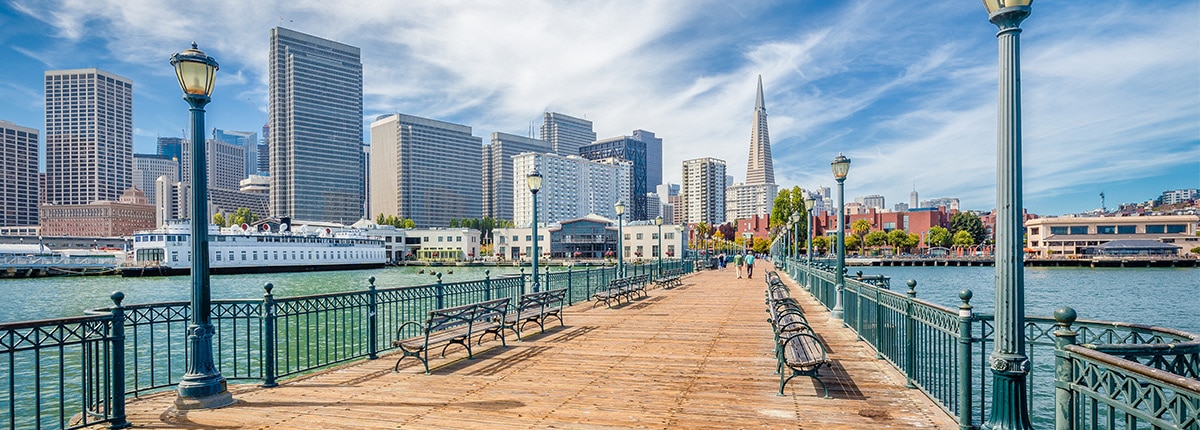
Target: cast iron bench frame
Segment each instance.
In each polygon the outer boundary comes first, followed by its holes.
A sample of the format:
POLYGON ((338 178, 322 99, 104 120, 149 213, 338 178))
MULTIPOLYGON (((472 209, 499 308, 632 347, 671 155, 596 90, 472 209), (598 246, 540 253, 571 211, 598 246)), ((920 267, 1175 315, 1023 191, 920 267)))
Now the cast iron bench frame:
POLYGON ((392 346, 399 347, 403 355, 397 361, 393 370, 398 372, 400 362, 405 358, 411 356, 422 362, 425 368, 425 373, 429 375, 428 350, 437 345, 444 344, 441 355, 443 358, 450 345, 457 344, 464 346, 468 353, 468 359, 474 359, 470 340, 479 333, 478 343, 481 343, 485 334, 492 333, 501 340, 503 346, 507 346, 502 330, 497 330, 506 319, 509 297, 460 306, 431 310, 425 322, 409 321, 401 325, 397 330, 398 337, 403 335, 405 328, 413 324, 420 328, 421 334, 410 338, 393 340, 392 346))
POLYGON ((669 269, 663 272, 662 276, 654 281, 661 289, 668 289, 682 285, 682 277, 683 273, 682 269, 669 269))
POLYGON ((515 312, 510 311, 501 326, 496 328, 496 330, 510 329, 517 335, 517 340, 521 341, 524 324, 535 323, 539 326, 540 332, 545 332, 545 322, 551 317, 557 318, 561 325, 565 325, 561 313, 564 305, 567 289, 560 289, 530 293, 520 296, 515 312))

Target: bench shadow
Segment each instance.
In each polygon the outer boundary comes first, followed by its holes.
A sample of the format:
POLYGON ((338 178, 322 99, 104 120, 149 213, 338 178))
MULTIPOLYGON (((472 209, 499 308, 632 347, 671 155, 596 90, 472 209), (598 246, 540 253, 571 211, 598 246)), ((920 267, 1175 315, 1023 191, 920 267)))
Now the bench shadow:
MULTIPOLYGON (((520 343, 521 342, 535 341, 539 339, 542 339, 568 329, 571 327, 564 324, 558 324, 557 320, 547 324, 545 331, 541 331, 536 324, 530 323, 527 328, 522 329, 523 333, 527 332, 531 334, 526 334, 519 338, 520 343)), ((515 336, 513 340, 518 340, 515 336)))
POLYGON ((613 309, 643 309, 650 306, 659 301, 663 300, 665 298, 662 296, 654 296, 652 297, 645 297, 637 300, 633 302, 627 302, 623 305, 618 306, 613 309))
MULTIPOLYGON (((862 392, 854 381, 852 377, 846 370, 839 360, 833 360, 830 365, 820 371, 822 381, 825 382, 829 390, 830 396, 836 399, 863 400, 867 398, 862 392)), ((819 383, 812 381, 813 390, 819 390, 819 383)))
POLYGON ((549 350, 549 346, 538 346, 512 343, 505 347, 498 345, 483 351, 473 353, 474 358, 469 358, 464 355, 456 357, 444 364, 430 366, 430 374, 447 375, 461 374, 471 376, 485 376, 509 369, 524 361, 535 357, 549 350), (511 355, 502 359, 497 357, 502 354, 511 355))

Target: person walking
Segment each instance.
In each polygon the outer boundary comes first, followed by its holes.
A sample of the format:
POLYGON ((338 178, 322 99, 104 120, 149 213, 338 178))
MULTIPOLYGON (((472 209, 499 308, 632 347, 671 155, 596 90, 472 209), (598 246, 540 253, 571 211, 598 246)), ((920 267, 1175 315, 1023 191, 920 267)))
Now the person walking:
POLYGON ((753 270, 753 265, 755 260, 753 252, 746 256, 745 261, 747 277, 748 279, 752 278, 753 270))
POLYGON ((727 257, 726 253, 722 253, 718 255, 718 263, 719 269, 720 271, 724 271, 727 265, 726 261, 727 257))
POLYGON ((737 277, 738 279, 742 278, 742 273, 744 262, 743 255, 740 253, 735 255, 734 259, 734 263, 736 267, 737 277))

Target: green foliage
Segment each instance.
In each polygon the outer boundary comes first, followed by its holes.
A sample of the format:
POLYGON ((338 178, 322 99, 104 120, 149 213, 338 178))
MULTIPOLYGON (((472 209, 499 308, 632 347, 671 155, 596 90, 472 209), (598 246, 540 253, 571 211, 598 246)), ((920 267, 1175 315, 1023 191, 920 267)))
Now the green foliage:
POLYGON ((1190 253, 1196 254, 1200 254, 1200 246, 1193 248, 1190 251, 1190 253))
POLYGON ((375 224, 380 225, 384 225, 386 220, 382 212, 375 218, 375 224))
POLYGON ((953 215, 950 220, 950 232, 956 236, 960 231, 966 231, 972 236, 973 244, 982 244, 986 239, 986 232, 982 223, 979 217, 969 212, 960 212, 953 215))
POLYGON ((946 228, 939 226, 934 226, 929 229, 926 238, 926 243, 931 247, 949 247, 952 243, 952 235, 946 228))
POLYGON ((861 242, 865 237, 871 230, 871 224, 869 220, 865 219, 860 219, 852 222, 850 226, 850 230, 854 236, 856 236, 861 242))
POLYGON ((770 214, 769 227, 772 228, 785 225, 790 214, 791 205, 790 190, 786 189, 782 189, 778 193, 773 203, 772 209, 770 214))
POLYGON ((817 236, 812 239, 813 246, 818 252, 823 254, 829 250, 830 246, 830 239, 826 236, 817 236))
POLYGON ((886 232, 877 230, 878 231, 872 231, 864 236, 863 242, 867 247, 878 248, 886 244, 888 239, 888 235, 886 232))
POLYGON ((916 248, 920 246, 920 239, 921 239, 919 235, 915 233, 909 233, 905 243, 903 246, 909 249, 916 248))
POLYGON ((907 232, 897 229, 887 233, 887 243, 892 247, 894 252, 899 253, 901 249, 906 247, 910 236, 907 232))
POLYGON ((847 252, 852 250, 856 251, 861 249, 862 240, 858 236, 851 235, 847 236, 844 236, 845 245, 847 252))
POLYGON ((229 225, 251 224, 259 220, 259 216, 251 211, 247 208, 238 208, 229 220, 229 225))
POLYGON ((213 223, 219 227, 228 227, 227 221, 223 214, 219 212, 213 215, 213 223))
POLYGON ((962 230, 954 234, 953 238, 953 242, 954 246, 959 247, 968 247, 973 245, 976 243, 974 238, 969 231, 962 230))
POLYGON ((453 218, 449 220, 449 228, 460 228, 461 222, 458 218, 453 218))
POLYGON ((752 250, 757 253, 765 253, 769 251, 771 242, 770 240, 765 238, 755 237, 752 241, 752 250))

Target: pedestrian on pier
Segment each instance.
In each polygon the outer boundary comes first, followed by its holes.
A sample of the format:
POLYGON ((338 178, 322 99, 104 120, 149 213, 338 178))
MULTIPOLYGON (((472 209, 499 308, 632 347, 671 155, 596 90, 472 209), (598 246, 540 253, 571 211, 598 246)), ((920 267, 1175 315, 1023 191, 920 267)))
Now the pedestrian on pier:
POLYGON ((753 253, 749 253, 745 259, 747 278, 752 278, 753 270, 753 266, 755 258, 753 253))
POLYGON ((742 253, 737 253, 734 258, 734 263, 736 267, 737 277, 738 279, 742 278, 742 272, 744 264, 744 259, 742 253))
POLYGON ((727 255, 724 253, 722 253, 718 255, 718 263, 719 269, 720 271, 724 271, 727 265, 726 260, 727 262, 727 255))

